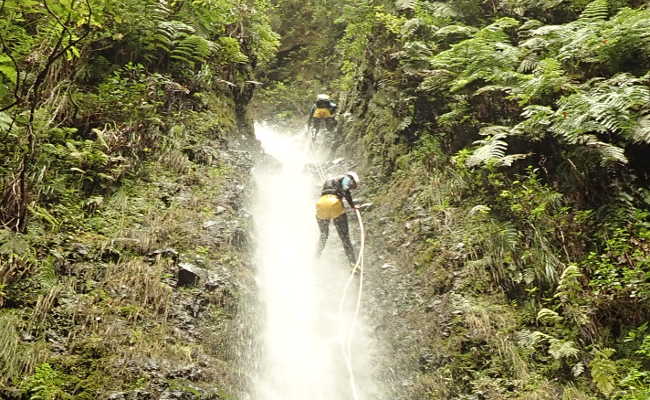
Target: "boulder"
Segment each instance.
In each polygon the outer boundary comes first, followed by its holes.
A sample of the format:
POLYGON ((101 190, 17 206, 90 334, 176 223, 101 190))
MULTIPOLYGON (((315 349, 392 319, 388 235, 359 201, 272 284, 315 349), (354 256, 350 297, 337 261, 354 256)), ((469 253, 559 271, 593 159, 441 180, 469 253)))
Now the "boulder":
POLYGON ((201 280, 206 281, 208 276, 207 271, 193 264, 189 263, 179 263, 178 278, 177 286, 196 286, 201 280))

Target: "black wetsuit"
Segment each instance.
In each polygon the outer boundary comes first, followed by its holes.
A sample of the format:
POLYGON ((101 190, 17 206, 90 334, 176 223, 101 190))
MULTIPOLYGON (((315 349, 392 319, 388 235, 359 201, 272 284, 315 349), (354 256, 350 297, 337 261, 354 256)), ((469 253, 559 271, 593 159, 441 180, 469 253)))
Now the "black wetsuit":
MULTIPOLYGON (((333 219, 334 224, 341 240, 347 257, 350 263, 356 263, 356 257, 350 238, 347 214, 345 212, 333 219)), ((329 179, 324 183, 321 191, 321 195, 336 195, 341 201, 344 197, 349 204, 353 209, 355 206, 350 191, 343 189, 342 184, 343 176, 329 179)), ((330 219, 317 219, 318 224, 320 231, 320 237, 319 246, 317 254, 319 256, 324 248, 329 234, 329 229, 330 219)))
POLYGON ((336 103, 335 103, 330 100, 317 100, 310 110, 309 114, 308 125, 311 127, 317 118, 312 117, 317 108, 325 108, 329 110, 332 116, 325 119, 326 128, 331 131, 335 128, 336 122, 334 118, 334 114, 336 113, 337 107, 336 103))

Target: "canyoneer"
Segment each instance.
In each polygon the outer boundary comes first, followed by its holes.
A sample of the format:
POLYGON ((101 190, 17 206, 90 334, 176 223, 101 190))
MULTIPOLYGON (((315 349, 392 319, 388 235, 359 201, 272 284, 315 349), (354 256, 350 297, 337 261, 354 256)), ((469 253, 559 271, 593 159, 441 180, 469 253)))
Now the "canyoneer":
POLYGON ((344 248, 347 257, 350 263, 354 264, 356 260, 355 252, 350 239, 348 220, 346 212, 342 201, 344 197, 351 208, 358 209, 359 207, 355 205, 351 195, 350 190, 358 188, 359 182, 359 178, 356 172, 349 171, 342 175, 334 178, 327 179, 322 186, 321 195, 316 204, 316 216, 320 232, 320 237, 317 255, 319 257, 323 250, 328 238, 330 221, 333 221, 344 248))
POLYGON ((333 132, 336 126, 335 114, 337 109, 337 105, 330 98, 327 94, 318 94, 316 101, 312 106, 309 113, 309 118, 307 124, 308 131, 310 134, 312 143, 315 141, 319 131, 324 127, 329 131, 333 132))

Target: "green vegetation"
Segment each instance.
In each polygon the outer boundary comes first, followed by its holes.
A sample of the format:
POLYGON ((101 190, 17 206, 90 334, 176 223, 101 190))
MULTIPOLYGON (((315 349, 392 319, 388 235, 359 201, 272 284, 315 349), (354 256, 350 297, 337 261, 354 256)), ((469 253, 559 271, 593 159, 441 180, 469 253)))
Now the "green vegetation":
MULTIPOLYGON (((250 135, 251 121, 246 109, 258 84, 255 117, 300 126, 316 92, 333 93, 341 109, 339 151, 357 160, 367 176, 365 188, 377 205, 368 215, 394 224, 396 237, 374 245, 404 256, 403 272, 418 279, 418 294, 439 304, 410 317, 433 361, 414 373, 415 398, 582 399, 642 400, 650 396, 650 206, 648 150, 650 139, 650 8, 636 0, 456 0, 452 1, 398 0, 267 1, 263 0, 5 0, 0 2, 0 365, 0 390, 11 389, 24 398, 96 398, 110 391, 145 388, 152 384, 136 357, 192 363, 200 351, 221 367, 218 379, 235 381, 216 348, 224 348, 224 321, 232 317, 232 292, 207 295, 207 319, 219 328, 201 344, 182 341, 174 334, 170 306, 200 293, 170 288, 173 261, 152 251, 172 247, 187 261, 227 265, 237 272, 244 262, 233 244, 215 243, 197 233, 196 227, 209 219, 221 184, 236 174, 220 155, 221 144, 233 131, 250 135), (410 244, 406 250, 393 244, 401 239, 410 244)), ((170 377, 164 385, 199 395, 195 383, 170 377)))
MULTIPOLYGON (((279 41, 269 25, 266 0, 60 0, 4 0, 0 2, 0 331, 0 396, 33 399, 97 399, 112 391, 149 387, 142 363, 148 359, 177 365, 193 362, 197 353, 214 360, 225 357, 208 344, 203 346, 180 338, 177 315, 170 308, 198 294, 170 287, 179 260, 229 266, 235 274, 241 262, 234 247, 224 242, 215 256, 217 244, 201 234, 201 225, 214 214, 215 199, 221 194, 223 180, 239 173, 219 154, 231 136, 252 135, 246 109, 254 87, 251 83, 255 69, 266 64, 274 55, 279 41), (151 251, 173 247, 173 255, 153 256, 151 251)), ((230 317, 223 309, 229 301, 218 290, 205 300, 207 323, 221 326, 202 335, 209 343, 230 317)), ((223 392, 227 392, 228 379, 222 376, 223 392)))
MULTIPOLYGON (((294 84, 286 80, 274 100, 263 99, 277 110, 289 109, 297 102, 291 98, 282 105, 281 93, 298 93, 309 98, 325 83, 340 100, 345 146, 339 151, 361 162, 367 177, 366 184, 379 207, 370 213, 412 228, 395 234, 411 246, 408 251, 392 246, 399 238, 387 240, 388 251, 410 260, 403 268, 419 278, 422 296, 433 296, 448 304, 432 324, 425 320, 433 317, 422 309, 418 329, 423 330, 436 367, 418 372, 418 398, 555 399, 642 399, 650 395, 649 360, 646 353, 650 266, 648 235, 650 202, 648 153, 650 142, 650 9, 641 2, 621 0, 506 1, 342 0, 328 3, 340 12, 327 25, 309 20, 315 31, 335 31, 340 38, 333 46, 328 38, 318 42, 304 41, 296 56, 304 80, 294 84), (316 73, 324 65, 339 70, 339 76, 323 79, 316 73), (452 309, 463 318, 445 318, 452 309), (317 56, 324 53, 337 55, 334 59, 317 56)), ((294 60, 286 60, 265 75, 271 77, 292 69, 294 60)))

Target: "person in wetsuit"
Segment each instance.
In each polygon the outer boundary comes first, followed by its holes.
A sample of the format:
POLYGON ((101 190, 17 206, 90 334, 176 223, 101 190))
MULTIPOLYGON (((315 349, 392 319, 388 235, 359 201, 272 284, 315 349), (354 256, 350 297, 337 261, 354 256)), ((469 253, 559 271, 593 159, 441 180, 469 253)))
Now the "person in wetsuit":
POLYGON ((347 214, 343 205, 343 197, 354 210, 358 208, 354 203, 350 191, 357 188, 359 183, 359 177, 355 172, 350 171, 340 176, 326 180, 323 185, 320 197, 316 204, 316 216, 320 232, 320 238, 317 256, 320 256, 328 238, 330 221, 333 221, 344 248, 347 257, 350 263, 354 264, 356 260, 355 252, 350 239, 347 214))
POLYGON ((324 125, 328 131, 333 132, 336 126, 335 114, 338 106, 332 101, 328 95, 324 94, 318 94, 316 101, 312 106, 309 112, 309 118, 307 123, 308 129, 314 128, 318 132, 324 123, 324 125))

